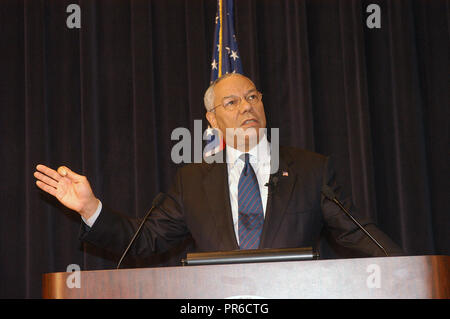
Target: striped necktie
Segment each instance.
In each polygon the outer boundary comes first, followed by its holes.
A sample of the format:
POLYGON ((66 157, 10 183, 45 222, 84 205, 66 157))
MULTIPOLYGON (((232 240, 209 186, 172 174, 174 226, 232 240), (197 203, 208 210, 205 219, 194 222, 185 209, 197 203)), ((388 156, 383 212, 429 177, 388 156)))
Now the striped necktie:
POLYGON ((264 221, 263 208, 261 198, 258 181, 255 173, 249 161, 250 155, 247 153, 240 155, 244 157, 245 164, 240 177, 238 187, 238 205, 239 217, 238 221, 239 231, 239 243, 240 249, 258 249, 264 221))

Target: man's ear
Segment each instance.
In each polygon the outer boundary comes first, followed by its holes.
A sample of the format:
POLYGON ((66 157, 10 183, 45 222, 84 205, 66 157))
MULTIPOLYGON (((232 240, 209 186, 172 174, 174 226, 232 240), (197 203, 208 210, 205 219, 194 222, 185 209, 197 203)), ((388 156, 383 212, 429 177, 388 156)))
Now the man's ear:
POLYGON ((207 112, 206 115, 206 117, 209 123, 212 128, 217 128, 217 124, 216 117, 215 113, 211 112, 207 112))

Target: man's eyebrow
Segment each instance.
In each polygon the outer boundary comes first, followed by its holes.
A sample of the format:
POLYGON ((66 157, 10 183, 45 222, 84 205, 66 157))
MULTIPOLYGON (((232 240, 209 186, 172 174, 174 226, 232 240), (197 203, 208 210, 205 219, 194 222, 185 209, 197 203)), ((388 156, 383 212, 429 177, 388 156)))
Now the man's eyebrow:
POLYGON ((228 95, 230 96, 226 96, 222 97, 225 99, 226 98, 238 97, 235 95, 228 95))

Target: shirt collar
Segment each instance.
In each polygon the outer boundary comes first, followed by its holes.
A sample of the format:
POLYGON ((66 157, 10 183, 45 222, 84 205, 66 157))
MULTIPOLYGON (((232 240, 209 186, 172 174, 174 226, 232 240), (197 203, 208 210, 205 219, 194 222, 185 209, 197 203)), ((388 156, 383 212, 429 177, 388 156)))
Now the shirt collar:
MULTIPOLYGON (((266 134, 260 139, 259 143, 248 152, 250 155, 250 162, 255 164, 262 163, 270 163, 270 145, 267 139, 266 134)), ((234 165, 239 158, 244 152, 236 149, 228 145, 227 146, 226 153, 227 163, 233 165, 234 165)))

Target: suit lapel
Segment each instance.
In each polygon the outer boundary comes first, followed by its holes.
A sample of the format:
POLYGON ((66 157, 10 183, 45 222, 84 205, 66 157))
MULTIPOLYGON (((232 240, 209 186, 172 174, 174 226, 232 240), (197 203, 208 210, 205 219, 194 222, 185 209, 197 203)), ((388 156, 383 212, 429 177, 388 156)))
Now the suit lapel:
MULTIPOLYGON (((212 215, 215 221, 215 226, 220 236, 222 250, 234 250, 239 249, 234 230, 230 202, 227 167, 227 163, 214 163, 206 165, 207 172, 203 180, 203 186, 212 215), (217 204, 222 202, 223 205, 217 204)), ((290 170, 290 166, 293 162, 290 156, 280 148, 280 161, 279 170, 271 176, 271 178, 278 177, 278 182, 275 190, 268 198, 265 220, 259 248, 270 248, 277 234, 280 225, 283 219, 295 185, 297 177, 294 172, 290 170), (283 176, 283 172, 287 173, 287 176, 283 176)))
POLYGON ((234 231, 230 201, 227 168, 227 163, 214 163, 212 164, 206 165, 208 171, 203 181, 203 188, 215 222, 217 231, 220 235, 222 250, 232 250, 239 249, 234 231))
POLYGON ((283 152, 281 147, 280 149, 280 163, 278 172, 277 172, 271 176, 271 180, 278 178, 277 185, 268 197, 265 220, 261 237, 260 248, 270 248, 277 234, 280 225, 284 217, 297 177, 289 167, 293 161, 287 153, 283 152))

